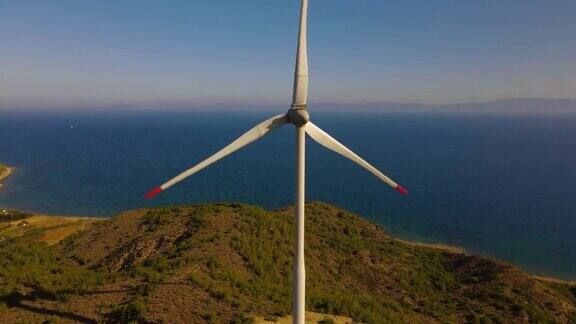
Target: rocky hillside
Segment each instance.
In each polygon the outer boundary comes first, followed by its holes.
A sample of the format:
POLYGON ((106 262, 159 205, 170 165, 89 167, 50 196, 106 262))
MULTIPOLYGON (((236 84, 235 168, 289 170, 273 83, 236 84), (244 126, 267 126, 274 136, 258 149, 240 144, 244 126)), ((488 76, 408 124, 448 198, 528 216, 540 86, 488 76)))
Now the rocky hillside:
MULTIPOLYGON (((241 204, 216 204, 210 205, 186 206, 130 211, 70 236, 52 247, 36 241, 43 233, 32 233, 0 243, 0 295, 0 322, 36 322, 46 320, 90 322, 111 321, 174 322, 250 322, 257 317, 272 320, 290 314, 293 225, 291 208, 272 211, 241 204)), ((576 322, 576 288, 566 283, 541 281, 508 264, 451 250, 409 244, 392 238, 380 227, 346 211, 321 203, 309 203, 306 208, 307 309, 318 313, 341 315, 366 323, 403 322, 560 322, 576 322)))

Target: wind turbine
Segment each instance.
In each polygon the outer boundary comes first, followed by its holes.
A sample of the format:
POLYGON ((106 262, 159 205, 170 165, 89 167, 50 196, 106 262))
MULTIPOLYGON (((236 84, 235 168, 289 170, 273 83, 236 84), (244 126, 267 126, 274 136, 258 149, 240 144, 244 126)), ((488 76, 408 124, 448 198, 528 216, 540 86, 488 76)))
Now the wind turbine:
POLYGON ((308 87, 307 24, 308 0, 302 0, 301 4, 300 21, 292 103, 287 113, 278 115, 264 121, 252 128, 237 139, 211 156, 147 193, 144 198, 150 199, 170 187, 219 160, 287 124, 295 125, 296 132, 296 156, 297 170, 296 183, 295 222, 296 226, 295 237, 295 252, 293 298, 293 323, 302 324, 305 320, 305 276, 304 253, 304 223, 305 201, 305 137, 306 133, 319 144, 353 161, 402 194, 408 193, 405 189, 311 122, 307 108, 308 87))

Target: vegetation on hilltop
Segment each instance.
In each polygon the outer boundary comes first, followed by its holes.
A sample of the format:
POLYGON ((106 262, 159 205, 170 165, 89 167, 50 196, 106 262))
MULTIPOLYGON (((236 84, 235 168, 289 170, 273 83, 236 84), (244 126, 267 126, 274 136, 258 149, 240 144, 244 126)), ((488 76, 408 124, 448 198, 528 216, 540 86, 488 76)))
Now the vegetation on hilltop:
MULTIPOLYGON (((293 216, 291 208, 273 211, 241 204, 214 204, 150 209, 127 212, 84 231, 73 234, 57 245, 49 246, 35 241, 35 234, 0 243, 0 282, 7 288, 2 291, 4 304, 0 317, 1 321, 37 321, 41 320, 175 322, 248 322, 257 315, 272 319, 289 314, 291 307, 293 216)), ((369 323, 402 322, 576 322, 576 288, 565 283, 540 281, 511 265, 454 251, 407 244, 391 238, 378 226, 346 211, 321 203, 308 203, 306 209, 307 309, 315 312, 350 316, 356 321, 369 323)))
MULTIPOLYGON (((10 239, 0 242, 0 295, 3 296, 4 303, 9 304, 21 294, 20 288, 31 289, 31 296, 67 301, 70 295, 86 292, 94 287, 100 282, 99 275, 81 268, 71 266, 57 255, 56 250, 43 243, 33 242, 26 242, 21 239, 10 239)), ((37 232, 31 232, 32 236, 37 235, 37 232)))

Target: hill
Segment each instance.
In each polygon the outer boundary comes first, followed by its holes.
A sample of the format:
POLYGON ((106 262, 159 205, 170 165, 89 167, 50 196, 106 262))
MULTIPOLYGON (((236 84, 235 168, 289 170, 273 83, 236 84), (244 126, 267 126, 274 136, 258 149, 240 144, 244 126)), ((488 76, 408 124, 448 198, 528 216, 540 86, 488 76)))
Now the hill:
MULTIPOLYGON (((256 318, 273 320, 290 313, 293 225, 292 208, 270 211, 242 204, 210 204, 137 210, 126 212, 109 220, 98 222, 50 246, 42 242, 42 229, 0 241, 0 296, 0 322, 40 322, 46 320, 88 322, 137 320, 143 322, 249 322, 256 318)), ((342 315, 366 323, 401 322, 576 322, 576 287, 567 283, 540 280, 511 265, 455 250, 412 244, 394 239, 378 226, 344 210, 321 203, 308 203, 306 209, 307 309, 318 313, 342 315)), ((315 320, 325 319, 325 315, 316 315, 315 320)), ((342 316, 335 321, 347 321, 342 316)))

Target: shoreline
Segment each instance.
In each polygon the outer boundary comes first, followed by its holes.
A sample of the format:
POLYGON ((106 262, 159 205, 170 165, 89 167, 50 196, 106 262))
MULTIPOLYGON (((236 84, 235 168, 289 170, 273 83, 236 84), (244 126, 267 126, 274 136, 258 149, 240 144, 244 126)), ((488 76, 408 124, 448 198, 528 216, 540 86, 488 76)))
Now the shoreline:
POLYGON ((442 243, 429 243, 417 241, 412 241, 393 236, 394 240, 411 246, 422 247, 441 250, 449 252, 456 253, 468 254, 467 250, 459 246, 442 243))
POLYGON ((459 246, 442 243, 428 243, 424 242, 414 241, 405 240, 400 238, 394 237, 394 240, 411 246, 422 247, 433 249, 441 250, 450 253, 458 254, 475 255, 479 256, 483 258, 489 259, 515 266, 521 269, 521 270, 535 279, 546 282, 557 283, 561 283, 573 285, 576 285, 576 279, 572 280, 568 280, 545 275, 537 274, 532 273, 520 266, 509 261, 488 256, 481 254, 470 253, 465 249, 459 246))
MULTIPOLYGON (((9 177, 13 172, 13 168, 6 166, 6 169, 1 173, 0 174, 0 182, 5 179, 9 177)), ((3 184, 1 182, 0 184, 0 188, 2 188, 3 184)))
POLYGON ((27 213, 31 216, 43 217, 60 219, 73 220, 96 220, 94 221, 102 220, 106 220, 110 219, 115 216, 108 217, 86 216, 78 215, 56 214, 47 214, 43 212, 29 211, 23 210, 18 208, 14 208, 10 207, 0 206, 0 210, 4 209, 9 210, 14 210, 27 213))

